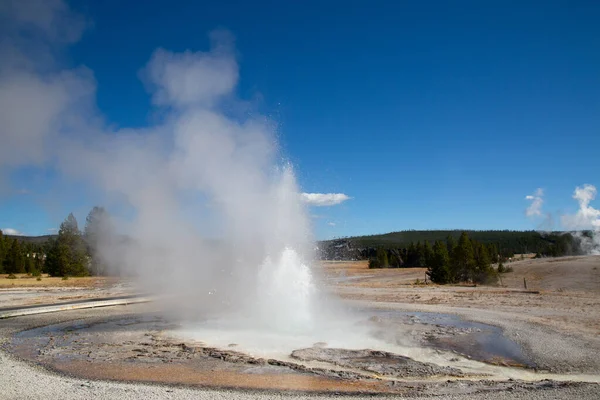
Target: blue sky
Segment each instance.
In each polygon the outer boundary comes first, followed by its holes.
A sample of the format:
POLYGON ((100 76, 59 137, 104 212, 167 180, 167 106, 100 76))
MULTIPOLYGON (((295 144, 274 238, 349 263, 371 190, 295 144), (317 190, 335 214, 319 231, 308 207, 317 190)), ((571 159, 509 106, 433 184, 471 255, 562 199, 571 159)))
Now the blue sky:
MULTIPOLYGON (((544 188, 544 211, 558 215, 575 212, 578 204, 571 198, 575 186, 600 183, 600 3, 593 1, 434 1, 412 2, 372 1, 161 1, 133 2, 76 0, 69 3, 91 23, 79 42, 59 54, 61 63, 70 66, 84 65, 93 71, 97 84, 96 105, 108 123, 121 127, 144 127, 158 119, 139 73, 158 46, 174 51, 205 50, 208 46, 207 32, 222 27, 235 34, 241 78, 236 92, 276 122, 284 155, 294 164, 302 191, 344 193, 352 198, 337 206, 311 208, 317 237, 324 238, 413 229, 534 229, 542 221, 525 217, 526 196, 544 188)), ((69 211, 74 211, 81 224, 94 202, 88 192, 59 178, 54 171, 40 168, 6 169, 12 186, 0 196, 0 228, 12 228, 33 236, 57 227, 69 211)))

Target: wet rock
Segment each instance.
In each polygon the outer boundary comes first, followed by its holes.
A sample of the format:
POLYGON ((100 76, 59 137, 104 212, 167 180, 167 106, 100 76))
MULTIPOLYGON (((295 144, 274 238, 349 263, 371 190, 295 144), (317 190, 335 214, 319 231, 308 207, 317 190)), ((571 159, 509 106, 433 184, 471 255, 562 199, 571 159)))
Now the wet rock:
POLYGON ((150 352, 146 349, 136 348, 132 350, 133 352, 144 353, 148 353, 150 352))
POLYGON ((381 375, 396 377, 400 378, 409 377, 422 377, 446 375, 453 376, 461 376, 464 374, 459 369, 450 367, 443 367, 433 364, 420 362, 407 357, 391 353, 366 349, 364 350, 356 350, 321 348, 316 348, 311 348, 295 350, 291 355, 294 358, 304 361, 315 361, 328 362, 341 367, 358 369, 381 375))

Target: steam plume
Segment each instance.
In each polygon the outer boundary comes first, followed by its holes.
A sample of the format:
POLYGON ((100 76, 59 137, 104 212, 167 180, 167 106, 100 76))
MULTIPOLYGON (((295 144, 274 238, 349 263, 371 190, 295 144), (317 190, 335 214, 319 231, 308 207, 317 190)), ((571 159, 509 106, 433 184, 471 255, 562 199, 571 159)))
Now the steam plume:
POLYGON ((232 115, 231 111, 238 102, 235 95, 239 75, 232 34, 222 31, 212 32, 210 50, 175 53, 165 49, 155 50, 141 74, 155 106, 164 114, 163 123, 145 128, 127 128, 115 130, 105 125, 95 105, 95 82, 92 72, 85 67, 62 68, 58 54, 81 37, 86 27, 85 19, 73 12, 61 0, 50 0, 27 5, 18 1, 3 2, 0 10, 4 40, 0 52, 0 121, 2 139, 0 162, 11 168, 26 166, 53 167, 66 178, 84 183, 126 211, 117 225, 133 239, 126 242, 111 234, 99 241, 103 258, 114 268, 141 276, 144 287, 156 293, 186 298, 192 313, 240 310, 260 323, 268 323, 269 315, 284 319, 278 326, 294 326, 294 315, 303 315, 302 324, 311 313, 316 295, 306 269, 313 257, 312 237, 304 204, 333 205, 349 199, 345 194, 300 194, 291 165, 281 163, 273 122, 257 114, 232 115), (301 301, 278 301, 272 297, 282 295, 302 297, 301 301), (305 280, 301 283, 288 281, 295 278, 305 280))
POLYGON ((579 208, 576 214, 572 215, 566 215, 562 217, 562 224, 568 229, 591 229, 596 230, 600 229, 600 210, 594 208, 590 206, 590 202, 596 198, 597 190, 595 186, 586 183, 583 187, 577 187, 574 192, 573 197, 579 204, 579 208))
POLYGON ((578 235, 582 242, 582 246, 586 252, 594 254, 600 254, 600 210, 590 206, 590 202, 594 200, 597 194, 597 190, 594 185, 586 184, 581 187, 577 186, 572 197, 579 202, 579 209, 575 214, 562 216, 561 221, 563 225, 566 229, 577 231, 584 230, 592 230, 594 236, 590 237, 579 234, 578 235))

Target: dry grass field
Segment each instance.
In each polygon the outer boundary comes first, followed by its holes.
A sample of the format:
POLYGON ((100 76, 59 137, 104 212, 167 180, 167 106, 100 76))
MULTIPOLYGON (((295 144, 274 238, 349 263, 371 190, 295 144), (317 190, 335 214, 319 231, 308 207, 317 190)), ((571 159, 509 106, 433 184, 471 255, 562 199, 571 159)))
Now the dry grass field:
MULTIPOLYGON (((574 257, 535 259, 527 257, 523 260, 514 261, 505 265, 513 268, 513 272, 501 274, 501 282, 495 287, 510 289, 525 289, 537 291, 578 292, 588 292, 600 294, 600 256, 580 256, 574 257)), ((336 286, 385 287, 389 288, 424 284, 426 268, 403 268, 369 269, 367 260, 362 261, 323 261, 322 265, 326 278, 336 286)))
POLYGON ((7 274, 0 274, 0 288, 8 289, 13 288, 36 288, 59 287, 75 287, 88 288, 105 287, 118 281, 116 278, 99 277, 70 277, 65 280, 59 277, 48 277, 47 274, 42 275, 40 281, 36 277, 25 274, 17 274, 15 279, 10 279, 7 274))
POLYGON ((399 268, 369 269, 367 260, 359 261, 324 261, 321 263, 326 279, 331 283, 337 286, 380 287, 393 287, 410 285, 415 284, 418 280, 421 282, 425 280, 425 276, 426 268, 399 268))
POLYGON ((600 255, 541 259, 527 259, 510 263, 513 272, 502 274, 501 284, 494 286, 472 286, 423 284, 425 268, 397 269, 368 269, 367 261, 349 262, 326 262, 322 264, 328 284, 332 291, 347 299, 378 302, 406 304, 419 308, 457 308, 477 310, 485 312, 504 312, 528 321, 548 326, 569 333, 594 337, 600 336, 600 255), (527 285, 525 290, 524 279, 527 285))

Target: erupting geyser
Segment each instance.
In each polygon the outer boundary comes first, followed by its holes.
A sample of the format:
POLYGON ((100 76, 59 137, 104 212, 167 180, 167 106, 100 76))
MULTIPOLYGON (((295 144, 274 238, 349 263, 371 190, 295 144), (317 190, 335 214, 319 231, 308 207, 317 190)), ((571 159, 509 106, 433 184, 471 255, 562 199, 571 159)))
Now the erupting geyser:
POLYGON ((3 128, 2 165, 52 168, 62 180, 79 184, 78 188, 94 195, 94 201, 110 210, 114 218, 109 228, 97 237, 97 255, 105 262, 107 274, 137 276, 142 291, 153 294, 166 307, 165 314, 181 321, 201 324, 209 321, 267 331, 295 332, 314 331, 318 317, 315 312, 318 295, 310 266, 314 258, 310 224, 294 174, 279 150, 276 124, 258 112, 254 102, 237 99, 236 95, 239 73, 233 36, 224 30, 210 33, 210 50, 173 52, 160 48, 155 51, 140 75, 151 96, 153 120, 146 126, 121 128, 107 123, 96 104, 96 82, 90 70, 84 67, 66 68, 52 56, 79 39, 86 25, 81 17, 66 6, 39 7, 47 12, 38 12, 57 24, 38 23, 38 18, 23 17, 33 11, 16 3, 5 10, 16 22, 7 26, 4 50, 10 49, 9 57, 1 58, 0 77, 6 107, 3 128), (68 39, 62 29, 55 31, 55 26, 70 26, 68 39))
POLYGON ((75 170, 65 169, 97 185, 111 203, 116 203, 125 218, 116 218, 116 225, 132 239, 125 242, 117 237, 99 238, 100 252, 111 266, 138 276, 141 287, 163 299, 169 314, 185 321, 221 320, 249 322, 255 327, 289 332, 310 329, 315 319, 316 286, 310 268, 314 259, 312 235, 305 205, 291 166, 284 161, 277 144, 277 132, 274 124, 235 98, 238 70, 231 35, 225 32, 213 32, 211 51, 174 53, 161 49, 154 53, 144 72, 155 105, 165 114, 161 125, 144 129, 128 129, 95 136, 94 140, 69 142, 68 148, 77 152, 60 159, 82 161, 75 170))
POLYGON ((273 260, 269 255, 260 268, 258 282, 260 315, 264 325, 276 330, 293 332, 311 330, 313 322, 313 307, 315 287, 310 269, 300 258, 298 254, 294 249, 286 247, 279 256, 273 260))

